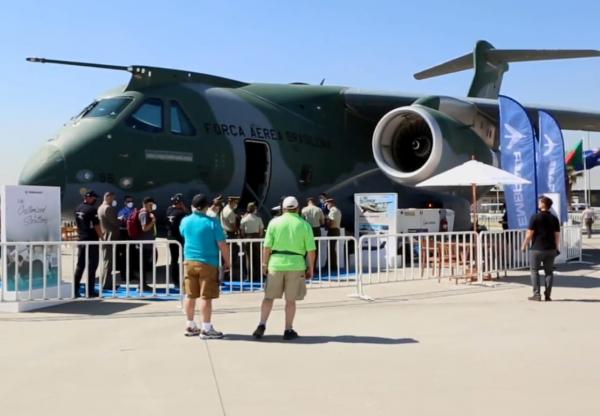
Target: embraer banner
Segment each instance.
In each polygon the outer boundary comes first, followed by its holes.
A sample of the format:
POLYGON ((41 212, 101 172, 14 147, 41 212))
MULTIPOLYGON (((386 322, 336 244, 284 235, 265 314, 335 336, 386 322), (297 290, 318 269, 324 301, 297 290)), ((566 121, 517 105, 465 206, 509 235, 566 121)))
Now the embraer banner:
POLYGON ((566 222, 568 217, 567 210, 566 182, 564 156, 564 145, 562 133, 560 127, 554 118, 549 114, 543 111, 539 111, 539 135, 538 158, 538 191, 540 194, 549 193, 556 193, 560 195, 560 219, 562 223, 566 222))
POLYGON ((522 229, 528 226, 529 218, 537 211, 536 190, 535 143, 533 126, 524 108, 514 100, 505 96, 499 96, 501 149, 501 168, 532 183, 527 185, 504 185, 504 189, 509 229, 522 229))

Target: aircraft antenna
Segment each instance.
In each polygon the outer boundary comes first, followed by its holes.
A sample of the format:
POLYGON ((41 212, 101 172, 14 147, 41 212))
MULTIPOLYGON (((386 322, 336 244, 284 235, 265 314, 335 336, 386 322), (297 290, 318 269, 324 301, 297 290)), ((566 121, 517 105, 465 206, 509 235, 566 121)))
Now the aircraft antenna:
POLYGON ((50 59, 35 57, 28 57, 25 61, 36 63, 49 63, 56 64, 77 66, 98 68, 116 70, 122 70, 131 72, 131 67, 114 65, 103 64, 83 62, 71 61, 58 60, 50 59))

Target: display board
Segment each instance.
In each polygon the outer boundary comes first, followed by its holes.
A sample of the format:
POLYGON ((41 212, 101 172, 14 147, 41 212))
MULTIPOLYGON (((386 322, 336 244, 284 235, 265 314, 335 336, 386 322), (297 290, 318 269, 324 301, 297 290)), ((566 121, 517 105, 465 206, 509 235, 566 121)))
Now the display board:
MULTIPOLYGON (((355 236, 358 240, 362 235, 393 235, 397 233, 397 209, 398 205, 397 201, 398 197, 396 193, 361 193, 355 195, 355 236)), ((387 265, 394 265, 397 251, 397 240, 394 236, 389 238, 382 238, 382 241, 377 241, 376 247, 384 246, 384 250, 378 250, 379 255, 385 255, 387 265)), ((376 240, 371 240, 372 244, 376 240)), ((365 246, 361 248, 365 251, 365 246)))
POLYGON ((6 290, 11 291, 20 290, 38 289, 44 286, 44 270, 46 274, 46 288, 56 286, 58 278, 59 256, 59 245, 51 246, 18 244, 14 245, 9 243, 26 242, 49 242, 61 240, 61 218, 60 187, 24 186, 6 186, 1 187, 0 198, 0 205, 1 213, 0 217, 1 241, 5 244, 2 250, 2 269, 5 276, 6 290))

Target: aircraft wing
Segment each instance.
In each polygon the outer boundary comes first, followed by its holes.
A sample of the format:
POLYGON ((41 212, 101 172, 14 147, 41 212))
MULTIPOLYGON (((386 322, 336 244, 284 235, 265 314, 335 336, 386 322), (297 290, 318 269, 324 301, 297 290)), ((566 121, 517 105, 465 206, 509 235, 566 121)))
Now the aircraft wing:
MULTIPOLYGON (((555 117, 562 129, 569 130, 600 131, 600 111, 593 111, 580 109, 576 109, 554 106, 531 104, 523 104, 533 122, 537 124, 537 111, 542 110, 546 111, 555 117)), ((472 102, 481 110, 497 121, 498 118, 498 102, 494 99, 466 98, 463 100, 472 102)))
MULTIPOLYGON (((396 93, 369 91, 349 88, 342 93, 345 98, 346 106, 354 115, 377 122, 384 115, 395 108, 412 105, 416 100, 426 97, 424 95, 405 93, 396 93)), ((555 117, 562 129, 569 130, 600 131, 600 111, 583 110, 544 105, 523 104, 533 122, 537 124, 537 111, 542 110, 547 111, 555 117)), ((456 99, 475 104, 479 110, 494 120, 498 121, 498 101, 494 99, 468 97, 456 99)))

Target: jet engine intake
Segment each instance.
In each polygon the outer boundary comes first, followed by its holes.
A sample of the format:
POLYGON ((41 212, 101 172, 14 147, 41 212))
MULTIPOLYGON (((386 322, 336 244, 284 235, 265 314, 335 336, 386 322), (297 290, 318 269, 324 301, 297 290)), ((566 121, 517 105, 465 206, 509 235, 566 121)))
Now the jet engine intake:
POLYGON ((417 104, 391 110, 381 118, 374 131, 372 144, 374 157, 377 164, 388 177, 398 183, 405 185, 414 185, 435 175, 458 165, 468 160, 473 156, 478 160, 485 163, 493 163, 493 157, 492 152, 472 129, 440 111, 417 104))

